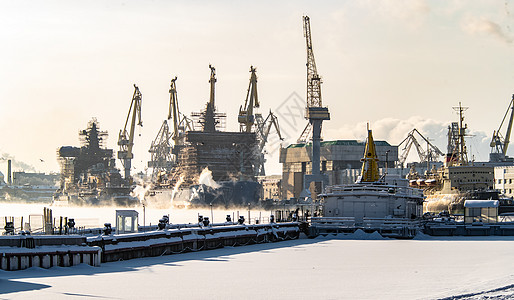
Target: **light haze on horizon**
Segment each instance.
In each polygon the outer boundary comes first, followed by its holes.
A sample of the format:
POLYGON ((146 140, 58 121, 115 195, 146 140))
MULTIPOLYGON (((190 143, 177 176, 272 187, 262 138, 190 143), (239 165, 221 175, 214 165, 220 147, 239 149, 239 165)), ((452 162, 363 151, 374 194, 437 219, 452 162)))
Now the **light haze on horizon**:
MULTIPOLYGON (((0 1, 0 91, 0 155, 13 158, 43 172, 59 172, 56 151, 60 146, 79 146, 78 132, 95 116, 109 135, 105 145, 117 152, 118 132, 124 125, 135 83, 143 94, 142 114, 143 129, 136 129, 133 166, 136 172, 143 171, 150 156, 147 150, 167 115, 170 80, 176 76, 180 110, 187 115, 203 108, 209 97, 209 63, 217 70, 216 104, 219 111, 227 114, 227 130, 238 131, 237 114, 246 97, 251 65, 257 68, 260 111, 265 116, 270 109, 276 112, 293 94, 305 99, 306 55, 302 16, 307 14, 311 19, 312 39, 317 68, 323 79, 323 104, 329 107, 332 119, 323 124, 324 139, 365 139, 367 121, 371 124, 375 139, 398 144, 414 126, 432 140, 442 151, 446 150, 446 125, 458 120, 453 108, 460 102, 469 109, 464 113, 472 136, 468 143, 476 160, 488 160, 490 134, 498 128, 514 91, 514 1, 452 1, 394 0, 249 2, 213 1, 0 1)), ((279 111, 279 121, 288 143, 296 141, 307 121, 300 118, 291 120, 284 111, 279 111)), ((279 174, 281 169, 276 149, 272 147, 266 167, 269 174, 279 174)), ((0 171, 5 174, 6 164, 0 160, 0 171)), ((24 168, 19 162, 13 169, 20 170, 24 168)))

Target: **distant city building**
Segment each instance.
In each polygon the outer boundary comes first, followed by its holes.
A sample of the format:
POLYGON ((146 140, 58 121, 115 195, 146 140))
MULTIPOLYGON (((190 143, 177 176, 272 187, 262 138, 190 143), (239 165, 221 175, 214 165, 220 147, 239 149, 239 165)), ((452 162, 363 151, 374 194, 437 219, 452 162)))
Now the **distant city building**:
POLYGON ((13 180, 13 185, 19 185, 17 186, 26 185, 33 185, 52 186, 56 186, 58 181, 60 180, 60 174, 54 174, 36 173, 26 172, 21 171, 21 172, 12 172, 13 180))
POLYGON ((261 176, 257 177, 257 181, 260 183, 261 187, 260 200, 265 200, 269 199, 278 200, 282 199, 281 187, 282 183, 282 175, 271 175, 269 176, 261 176))

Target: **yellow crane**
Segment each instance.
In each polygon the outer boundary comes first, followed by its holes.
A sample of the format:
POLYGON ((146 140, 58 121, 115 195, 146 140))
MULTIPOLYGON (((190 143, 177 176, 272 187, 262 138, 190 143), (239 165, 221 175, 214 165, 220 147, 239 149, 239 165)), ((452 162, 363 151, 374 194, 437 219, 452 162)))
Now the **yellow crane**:
POLYGON ((244 110, 242 105, 240 108, 238 117, 238 121, 240 124, 240 131, 249 133, 252 132, 252 128, 255 122, 255 118, 254 114, 253 109, 259 107, 259 104, 257 90, 257 82, 256 69, 251 65, 250 70, 251 75, 249 85, 247 92, 246 101, 245 99, 244 110))
POLYGON ((172 138, 175 144, 175 146, 178 142, 179 138, 179 128, 178 130, 179 122, 179 111, 177 93, 176 86, 176 82, 177 78, 175 75, 175 78, 171 80, 170 91, 169 89, 170 96, 170 100, 168 116, 168 120, 173 119, 173 131, 172 138))
POLYGON ((169 92, 170 96, 169 107, 167 119, 165 119, 156 137, 152 143, 149 150, 151 154, 151 159, 148 163, 148 166, 152 168, 152 178, 155 178, 166 172, 170 172, 177 162, 177 157, 181 147, 185 144, 185 131, 192 131, 192 121, 180 112, 176 85, 177 77, 175 76, 171 81, 169 92), (168 123, 171 118, 172 120, 172 130, 171 132, 168 123))
POLYGON ((123 130, 120 130, 118 142, 120 149, 118 152, 118 157, 121 161, 124 168, 124 179, 131 181, 130 171, 131 169, 131 161, 134 156, 133 155, 132 151, 134 143, 134 134, 136 123, 136 117, 138 121, 137 125, 142 127, 141 112, 142 95, 138 87, 134 83, 134 91, 129 110, 123 130), (131 121, 129 125, 129 120, 131 121))
POLYGON ((216 81, 217 81, 215 76, 216 76, 215 68, 210 64, 209 63, 209 67, 211 71, 210 80, 209 79, 210 87, 210 96, 209 103, 214 110, 215 104, 215 85, 216 81))
POLYGON ((503 161, 512 160, 511 158, 507 157, 507 150, 510 142, 510 138, 511 134, 513 121, 514 117, 514 94, 508 108, 497 131, 494 131, 490 145, 491 149, 490 157, 490 161, 499 162, 503 161), (509 112, 510 112, 509 122, 506 129, 505 138, 500 132, 509 112))

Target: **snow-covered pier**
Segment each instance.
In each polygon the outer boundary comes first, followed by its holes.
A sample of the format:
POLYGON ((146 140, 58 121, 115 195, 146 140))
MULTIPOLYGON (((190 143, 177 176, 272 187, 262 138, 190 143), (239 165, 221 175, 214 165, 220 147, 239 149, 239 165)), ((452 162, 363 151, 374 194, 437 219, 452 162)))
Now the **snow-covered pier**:
POLYGON ((452 221, 442 222, 437 222, 433 221, 431 222, 426 222, 423 231, 424 233, 432 236, 514 236, 514 222, 484 223, 480 222, 466 223, 450 222, 452 221))
POLYGON ((297 239, 300 233, 299 223, 295 222, 288 223, 279 223, 244 225, 232 225, 212 227, 208 226, 204 227, 167 229, 140 233, 109 235, 103 235, 87 238, 87 244, 90 246, 96 246, 102 248, 102 262, 106 262, 131 259, 136 258, 158 256, 187 252, 222 248, 227 246, 231 247, 262 243, 275 242, 286 240, 297 239))
POLYGON ((199 251, 226 247, 230 247, 297 239, 300 233, 299 223, 295 222, 283 223, 257 224, 250 225, 200 226, 192 227, 186 226, 180 227, 170 225, 167 229, 143 232, 119 234, 106 234, 94 236, 64 235, 13 235, 0 237, 0 269, 7 270, 20 270, 32 267, 49 268, 55 266, 67 267, 82 264, 87 264, 93 266, 99 266, 102 262, 106 262, 199 251))
POLYGON ((55 266, 67 267, 82 264, 88 264, 94 266, 99 266, 101 261, 101 247, 86 246, 86 238, 82 236, 44 236, 18 235, 16 236, 4 236, 0 237, 0 269, 5 270, 20 270, 32 267, 49 268, 55 266))

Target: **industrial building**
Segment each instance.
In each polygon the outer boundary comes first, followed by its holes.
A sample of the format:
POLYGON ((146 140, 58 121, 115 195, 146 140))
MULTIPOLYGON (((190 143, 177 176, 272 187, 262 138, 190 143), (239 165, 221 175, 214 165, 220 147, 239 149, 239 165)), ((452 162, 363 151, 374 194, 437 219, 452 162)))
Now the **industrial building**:
MULTIPOLYGON (((13 180, 13 185, 36 185, 55 186, 60 179, 60 175, 58 174, 33 173, 31 172, 17 171, 19 172, 12 172, 13 180)), ((0 181, 1 182, 3 181, 3 177, 0 181)))
POLYGON ((494 168, 494 189, 498 190, 502 193, 509 197, 514 197, 514 166, 499 166, 494 168))
MULTIPOLYGON (((320 160, 320 169, 321 173, 328 176, 328 185, 348 183, 347 177, 358 172, 362 165, 361 159, 365 150, 365 141, 349 140, 321 141, 320 160)), ((304 188, 304 176, 309 175, 312 169, 311 163, 312 149, 312 145, 310 144, 294 144, 280 150, 280 156, 279 160, 282 165, 282 195, 285 199, 294 198, 299 198, 304 188)), ((393 167, 398 160, 398 147, 390 145, 387 141, 375 141, 376 149, 379 160, 378 164, 380 168, 393 167)))

